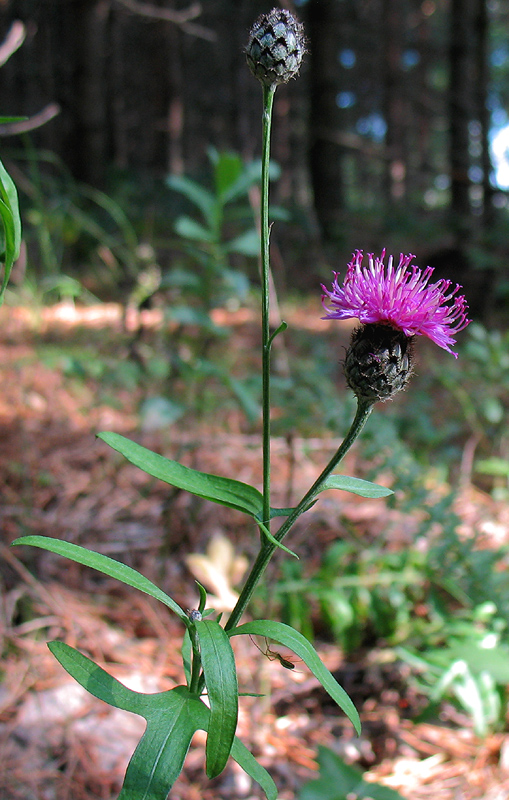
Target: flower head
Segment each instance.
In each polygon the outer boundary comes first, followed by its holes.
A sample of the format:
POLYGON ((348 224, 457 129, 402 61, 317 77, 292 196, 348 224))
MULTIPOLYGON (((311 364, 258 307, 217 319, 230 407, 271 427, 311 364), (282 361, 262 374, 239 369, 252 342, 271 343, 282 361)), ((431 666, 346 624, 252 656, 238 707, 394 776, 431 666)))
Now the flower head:
POLYGON ((468 306, 463 295, 456 295, 461 286, 451 289, 452 281, 442 279, 430 285, 433 268, 428 267, 423 271, 411 263, 415 256, 402 254, 397 269, 393 263, 393 256, 389 257, 388 264, 384 265, 385 249, 376 259, 373 254, 368 254, 369 264, 362 267, 363 251, 357 250, 348 266, 346 276, 341 287, 336 272, 331 291, 323 286, 322 302, 327 313, 324 319, 344 319, 356 317, 364 324, 379 324, 392 327, 410 338, 416 335, 425 335, 443 349, 458 357, 450 347, 456 343, 453 335, 464 329, 471 322, 467 317, 468 306))
POLYGON ((265 86, 276 86, 281 83, 285 83, 297 75, 305 52, 305 44, 303 26, 288 10, 274 8, 267 14, 263 14, 257 19, 250 32, 250 36, 246 51, 247 62, 254 76, 265 86))

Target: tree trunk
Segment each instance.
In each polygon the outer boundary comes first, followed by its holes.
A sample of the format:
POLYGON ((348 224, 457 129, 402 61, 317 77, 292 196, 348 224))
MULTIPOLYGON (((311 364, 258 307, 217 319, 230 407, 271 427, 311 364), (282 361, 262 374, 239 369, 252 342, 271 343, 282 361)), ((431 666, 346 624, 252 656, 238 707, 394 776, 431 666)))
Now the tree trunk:
POLYGON ((72 171, 78 179, 97 186, 103 184, 108 157, 108 140, 106 58, 108 36, 107 32, 110 12, 110 0, 83 0, 75 5, 75 43, 76 49, 75 72, 75 141, 72 154, 72 171))
POLYGON ((482 223, 484 228, 489 227, 493 220, 495 210, 492 201, 494 191, 491 180, 493 170, 489 144, 490 114, 487 103, 489 80, 488 41, 488 14, 485 0, 477 0, 476 16, 474 22, 476 33, 476 95, 477 117, 480 127, 480 167, 482 171, 482 200, 483 206, 482 223))
POLYGON ((469 125, 473 118, 473 91, 475 75, 475 5, 478 0, 451 0, 450 19, 450 38, 449 61, 450 65, 449 110, 450 131, 449 148, 451 186, 451 223, 458 245, 468 240, 471 230, 471 211, 470 194, 471 182, 469 174, 470 165, 469 142, 469 125))
POLYGON ((339 130, 341 121, 338 112, 336 98, 339 86, 338 75, 338 38, 341 4, 334 0, 312 0, 309 4, 306 32, 310 42, 309 71, 310 106, 309 131, 309 153, 311 177, 315 208, 320 225, 326 238, 332 238, 337 232, 337 223, 344 204, 342 162, 343 148, 335 139, 334 134, 339 130))
POLYGON ((388 206, 400 203, 404 200, 406 193, 406 185, 408 164, 405 155, 405 142, 407 133, 405 123, 405 102, 401 78, 402 66, 402 36, 403 32, 402 17, 404 10, 401 6, 400 0, 383 0, 383 10, 382 21, 384 33, 383 40, 385 44, 384 63, 385 67, 384 108, 387 127, 386 144, 388 152, 386 182, 386 199, 388 206))

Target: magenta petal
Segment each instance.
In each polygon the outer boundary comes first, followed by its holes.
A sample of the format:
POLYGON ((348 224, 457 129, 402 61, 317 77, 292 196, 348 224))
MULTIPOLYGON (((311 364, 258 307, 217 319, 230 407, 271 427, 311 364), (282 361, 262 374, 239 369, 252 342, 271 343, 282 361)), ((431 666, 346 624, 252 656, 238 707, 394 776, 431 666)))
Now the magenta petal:
POLYGON ((394 268, 393 257, 389 256, 387 267, 384 263, 385 249, 379 258, 368 253, 368 266, 362 266, 364 252, 356 250, 348 266, 343 285, 339 283, 339 273, 335 273, 331 291, 323 286, 322 304, 327 313, 324 319, 337 319, 358 318, 362 324, 381 323, 399 329, 407 336, 422 335, 426 336, 447 351, 457 356, 451 348, 455 343, 454 335, 465 328, 471 322, 467 317, 468 306, 464 296, 456 294, 461 287, 457 285, 451 290, 451 281, 441 279, 433 284, 429 282, 434 270, 428 267, 423 271, 411 263, 416 256, 401 254, 398 266, 394 268))

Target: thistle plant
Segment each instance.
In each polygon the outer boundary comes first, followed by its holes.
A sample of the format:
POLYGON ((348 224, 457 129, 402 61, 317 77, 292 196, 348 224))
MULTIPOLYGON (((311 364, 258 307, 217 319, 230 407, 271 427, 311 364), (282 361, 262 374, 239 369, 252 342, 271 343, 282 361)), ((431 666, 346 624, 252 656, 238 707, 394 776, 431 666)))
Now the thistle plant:
POLYGON ((258 19, 253 27, 246 52, 248 64, 263 88, 262 134, 261 277, 262 446, 263 490, 231 478, 200 472, 159 455, 116 433, 100 433, 98 437, 148 474, 199 497, 242 512, 258 525, 260 548, 232 611, 225 621, 208 606, 206 589, 198 583, 197 607, 187 611, 137 571, 110 558, 68 542, 40 536, 26 536, 14 543, 38 546, 98 570, 158 599, 180 618, 183 629, 182 659, 185 683, 157 694, 144 694, 127 689, 92 660, 64 643, 51 641, 49 648, 65 669, 92 694, 110 704, 143 716, 148 725, 131 759, 118 800, 164 800, 181 771, 192 737, 197 729, 206 730, 205 767, 208 778, 219 776, 231 756, 262 788, 269 800, 277 800, 277 789, 269 774, 236 736, 239 696, 235 658, 230 640, 239 635, 265 637, 267 655, 278 653, 270 648, 271 640, 286 646, 302 660, 359 731, 359 716, 350 698, 326 668, 311 643, 299 632, 277 620, 242 620, 254 592, 276 550, 284 550, 288 558, 296 555, 283 543, 298 518, 312 507, 323 490, 341 489, 370 498, 388 496, 391 489, 334 472, 362 430, 378 400, 388 399, 406 385, 411 371, 411 347, 414 336, 425 335, 450 352, 454 334, 467 325, 465 298, 452 291, 447 280, 428 285, 432 271, 410 266, 411 256, 402 256, 397 268, 369 255, 369 267, 362 269, 362 252, 355 253, 342 287, 336 274, 331 290, 323 289, 328 318, 358 317, 362 326, 354 335, 345 362, 347 380, 357 397, 357 412, 341 446, 297 505, 291 508, 274 508, 271 502, 271 404, 270 400, 271 348, 276 337, 288 327, 284 322, 272 332, 269 325, 269 165, 272 106, 277 86, 297 75, 305 50, 302 25, 289 12, 276 9, 258 19), (274 530, 273 519, 283 518, 282 524, 274 530))

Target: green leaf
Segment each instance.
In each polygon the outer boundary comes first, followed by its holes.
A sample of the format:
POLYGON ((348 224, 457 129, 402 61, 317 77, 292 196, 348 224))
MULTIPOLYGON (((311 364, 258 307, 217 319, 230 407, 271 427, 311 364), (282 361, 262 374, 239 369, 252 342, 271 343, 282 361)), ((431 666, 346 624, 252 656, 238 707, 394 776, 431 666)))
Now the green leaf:
MULTIPOLYGON (((221 199, 224 205, 246 195, 252 186, 261 182, 261 160, 256 160, 245 165, 244 169, 241 173, 236 181, 222 195, 221 199)), ((279 166, 275 161, 270 161, 269 166, 269 176, 271 180, 276 180, 280 177, 281 171, 279 166)))
POLYGON ((483 672, 489 673, 496 683, 502 686, 509 684, 509 651, 507 647, 502 645, 491 647, 485 647, 480 644, 467 642, 452 642, 450 646, 444 648, 445 653, 448 655, 449 663, 460 660, 465 661, 472 672, 477 675, 483 672))
POLYGON ((197 724, 196 715, 189 714, 189 700, 197 700, 183 686, 166 692, 150 694, 142 694, 128 689, 88 658, 69 646, 56 641, 49 644, 51 651, 70 675, 92 694, 110 705, 141 715, 147 720, 147 727, 130 761, 118 800, 165 800, 171 787, 181 771, 190 742, 202 719, 197 724))
POLYGON ((287 508, 270 508, 270 519, 277 517, 282 516, 289 516, 295 509, 296 508, 292 507, 287 508))
POLYGON ((194 181, 184 176, 174 175, 170 175, 166 181, 168 187, 182 194, 200 210, 210 226, 216 212, 216 200, 213 194, 194 181))
POLYGON ((273 536, 268 528, 260 521, 258 521, 258 525, 261 531, 268 541, 276 547, 281 549, 286 552, 293 557, 297 559, 300 558, 294 552, 284 545, 273 536))
POLYGON ((200 242, 211 243, 215 241, 215 235, 211 230, 206 228, 198 222, 187 216, 180 216, 175 223, 175 231, 184 238, 200 242))
POLYGON ((189 622, 187 615, 183 609, 170 597, 144 576, 132 568, 107 556, 71 543, 49 537, 36 535, 31 535, 16 539, 11 544, 16 545, 26 545, 35 546, 52 552, 97 570, 153 597, 167 606, 178 615, 187 626, 189 622))
POLYGON ((2 303, 6 287, 9 279, 13 264, 19 255, 21 242, 21 224, 17 192, 16 187, 0 160, 0 214, 4 235, 4 265, 3 278, 0 287, 0 304, 2 303))
POLYGON ((243 635, 245 634, 265 636, 276 641, 292 650, 308 667, 331 697, 346 714, 354 726, 358 734, 360 734, 360 721, 358 713, 351 700, 343 688, 339 685, 330 672, 321 661, 315 649, 305 637, 293 628, 283 623, 269 620, 259 620, 246 623, 228 632, 229 636, 243 635))
POLYGON ((341 475, 333 474, 326 479, 320 488, 320 492, 330 489, 341 489, 364 497, 373 499, 378 498, 385 497, 394 493, 391 489, 362 479, 341 475))
POLYGON ((242 511, 254 517, 262 512, 263 500, 261 493, 254 487, 233 479, 201 472, 182 465, 153 452, 142 446, 118 434, 110 432, 105 432, 97 434, 104 442, 123 455, 132 463, 150 475, 178 488, 188 491, 195 495, 231 508, 242 511))
POLYGON ((188 686, 189 686, 191 680, 192 668, 192 662, 191 658, 192 646, 190 635, 188 629, 186 629, 182 644, 181 652, 184 672, 188 686))
MULTIPOLYGON (((277 800, 277 789, 269 773, 259 764, 251 753, 239 739, 235 736, 231 752, 231 756, 253 780, 259 783, 269 800, 277 800)), ((187 700, 186 710, 195 728, 209 731, 211 726, 211 712, 200 699, 190 693, 183 687, 177 687, 171 691, 178 692, 187 700)), ((128 796, 117 800, 132 800, 128 796)))
POLYGON ((497 397, 489 396, 484 398, 481 407, 483 413, 488 422, 495 424, 499 424, 504 418, 506 411, 505 405, 497 397))
POLYGON ((230 240, 225 246, 225 251, 227 252, 236 253, 250 257, 257 257, 260 252, 260 237, 256 229, 251 229, 230 240))
POLYGON ((62 642, 53 641, 48 643, 48 648, 66 671, 82 686, 92 695, 112 706, 141 715, 140 693, 130 690, 87 657, 74 648, 62 642))
POLYGON ((218 278, 224 286, 225 292, 233 295, 238 301, 242 301, 247 298, 250 288, 250 281, 247 275, 239 269, 231 269, 225 266, 221 268, 218 278))
POLYGON ((277 336, 287 330, 288 326, 288 324, 284 321, 282 321, 278 327, 274 330, 270 337, 268 341, 268 345, 269 349, 271 347, 274 340, 277 336))
POLYGON ((207 592, 205 588, 199 581, 195 579, 195 582, 197 585, 199 593, 199 603, 198 610, 203 614, 206 607, 207 599, 207 592))
MULTIPOLYGON (((180 773, 194 732, 199 729, 208 730, 211 713, 199 698, 189 692, 186 687, 180 686, 165 692, 145 694, 130 690, 87 657, 68 645, 58 642, 50 642, 49 649, 68 673, 93 695, 106 703, 141 716, 147 720, 147 727, 130 761, 118 800, 165 800, 174 782, 180 773)), ((230 754, 248 774, 261 785, 269 800, 277 800, 277 792, 274 782, 267 772, 255 759, 239 739, 235 738, 230 754)))
POLYGON ((141 404, 139 409, 142 431, 154 431, 163 429, 167 429, 185 414, 186 408, 182 405, 177 403, 166 397, 158 396, 152 396, 145 399, 141 404))
POLYGON ((237 725, 238 715, 238 688, 234 656, 228 636, 220 625, 212 620, 202 620, 195 623, 200 646, 200 653, 210 705, 210 721, 206 747, 206 771, 209 778, 214 778, 222 772, 230 754, 237 725))
POLYGON ((234 186, 243 170, 243 162, 241 158, 237 153, 227 152, 217 153, 209 149, 209 156, 213 162, 215 186, 217 196, 222 200, 225 195, 230 191, 232 186, 234 186))
MULTIPOLYGON (((271 506, 270 513, 270 519, 281 516, 289 516, 294 510, 295 512, 295 507, 283 508, 272 508, 271 506)), ((307 511, 315 505, 317 501, 313 500, 303 511, 307 511)))
POLYGON ((188 289, 201 290, 201 280, 198 272, 193 273, 181 268, 176 267, 163 274, 160 285, 161 289, 176 287, 188 289))
POLYGON ((319 745, 317 758, 320 769, 320 777, 305 784, 298 795, 298 800, 346 800, 351 797, 360 800, 405 800, 398 792, 390 788, 372 782, 368 782, 363 779, 361 771, 354 767, 345 763, 340 757, 328 748, 319 745))
POLYGON ((269 800, 277 800, 278 794, 277 788, 273 780, 267 770, 257 762, 255 758, 238 737, 235 737, 230 755, 248 775, 260 785, 269 800))
POLYGON ((192 737, 198 728, 202 727, 202 720, 206 718, 206 714, 196 714, 196 705, 202 705, 185 687, 179 686, 167 692, 142 696, 148 700, 153 699, 151 706, 143 715, 147 720, 147 727, 129 763, 120 795, 117 800, 165 800, 176 779, 182 770, 192 737))

